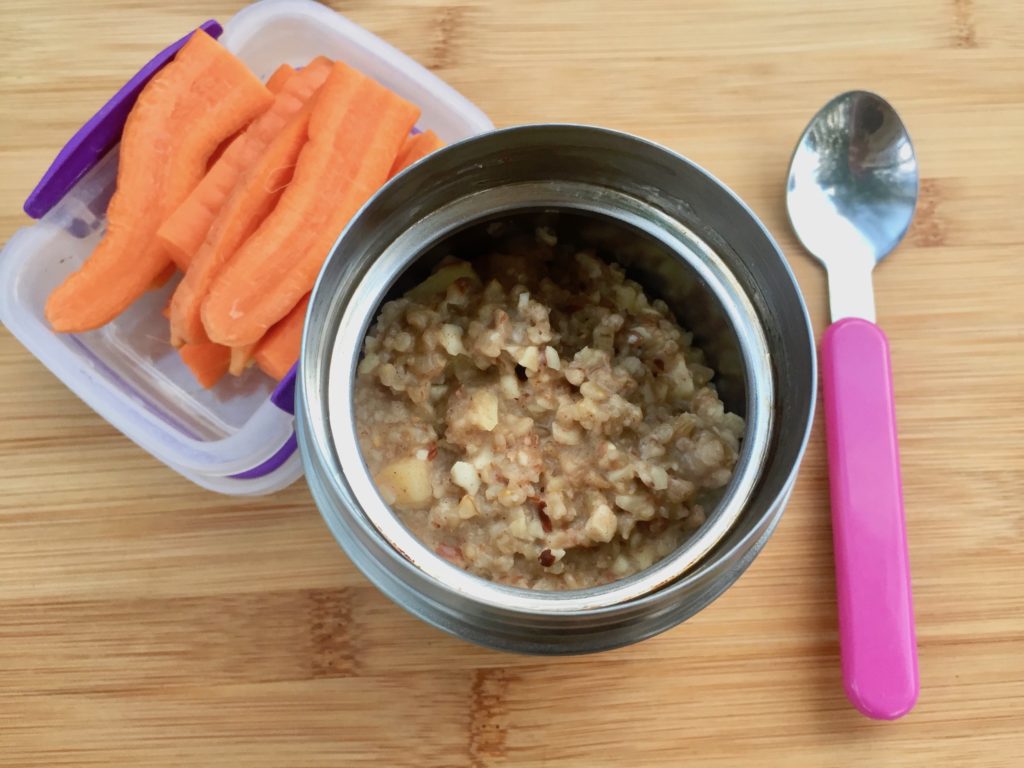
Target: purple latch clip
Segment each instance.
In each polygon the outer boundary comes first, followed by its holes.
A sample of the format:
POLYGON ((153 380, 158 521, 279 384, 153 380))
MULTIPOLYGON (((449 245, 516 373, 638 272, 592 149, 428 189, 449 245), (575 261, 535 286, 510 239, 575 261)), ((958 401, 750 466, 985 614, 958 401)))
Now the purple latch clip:
MULTIPOLYGON (((235 479, 252 479, 264 476, 271 473, 285 463, 297 451, 297 437, 295 431, 273 455, 262 463, 248 470, 231 476, 235 479)), ((289 372, 280 382, 271 395, 269 400, 284 412, 294 415, 294 403, 297 369, 297 362, 289 372)))

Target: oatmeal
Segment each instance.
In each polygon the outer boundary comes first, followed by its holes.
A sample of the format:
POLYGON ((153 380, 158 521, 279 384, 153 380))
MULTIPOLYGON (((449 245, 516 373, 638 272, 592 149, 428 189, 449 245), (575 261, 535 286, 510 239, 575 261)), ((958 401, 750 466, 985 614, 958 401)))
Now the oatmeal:
POLYGON ((514 586, 550 590, 588 588, 639 572, 674 551, 705 519, 704 499, 730 482, 745 424, 740 416, 726 411, 714 387, 712 370, 663 302, 651 299, 617 267, 587 250, 566 249, 551 229, 539 227, 533 237, 511 241, 472 263, 450 260, 404 297, 385 304, 366 339, 354 389, 357 434, 367 464, 381 494, 408 528, 439 555, 478 576, 514 586))

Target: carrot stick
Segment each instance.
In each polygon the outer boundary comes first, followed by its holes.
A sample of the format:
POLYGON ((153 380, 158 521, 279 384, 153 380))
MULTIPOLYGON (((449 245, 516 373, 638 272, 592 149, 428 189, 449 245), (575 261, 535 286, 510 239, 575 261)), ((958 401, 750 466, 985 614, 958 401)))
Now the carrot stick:
POLYGON ((213 168, 226 151, 233 143, 239 139, 244 129, 232 135, 223 141, 211 155, 207 163, 207 174, 212 167, 213 168))
POLYGON ((266 83, 266 87, 270 92, 275 94, 279 93, 284 85, 295 72, 294 68, 284 62, 274 71, 266 83))
POLYGON ((283 128, 234 188, 215 219, 205 240, 193 259, 184 277, 177 287, 171 301, 171 340, 176 346, 183 341, 194 342, 207 340, 200 313, 202 302, 220 269, 270 213, 290 181, 299 154, 307 140, 308 128, 315 101, 315 96, 283 128))
POLYGON ((172 61, 145 86, 127 119, 122 137, 116 190, 107 210, 107 232, 88 260, 49 295, 45 313, 55 331, 82 332, 105 324, 138 298, 169 264, 169 255, 154 235, 162 220, 181 202, 204 175, 208 159, 221 142, 269 106, 272 96, 245 65, 202 31, 195 32, 172 61))
POLYGON ((179 349, 179 353, 182 359, 190 369, 197 380, 204 388, 212 388, 229 369, 230 349, 210 342, 195 344, 186 344, 179 349))
POLYGON ((331 61, 320 57, 282 83, 271 107, 254 120, 238 139, 231 143, 221 157, 186 198, 158 229, 157 236, 170 251, 175 261, 182 269, 186 268, 203 243, 216 216, 227 197, 246 169, 251 166, 289 120, 324 82, 331 69, 331 61))
POLYGON ((418 116, 420 110, 385 87, 337 62, 318 99, 309 124, 309 140, 301 153, 291 182, 273 211, 216 277, 202 306, 202 318, 209 338, 232 347, 255 343, 311 289, 320 268, 336 238, 354 214, 385 181, 399 150, 418 116))
POLYGON ((229 372, 236 377, 241 375, 254 363, 253 358, 253 352, 256 345, 245 345, 247 346, 230 348, 230 357, 229 372))
POLYGON ((169 263, 153 280, 149 286, 149 290, 155 290, 162 287, 173 277, 177 270, 175 263, 169 263))
POLYGON ((445 146, 432 130, 427 131, 407 137, 397 157, 389 174, 389 178, 394 176, 423 157, 445 146))
POLYGON ((282 380, 299 358, 303 327, 310 296, 306 294, 290 312, 269 330, 258 344, 253 355, 255 361, 262 371, 276 380, 282 380))
MULTIPOLYGON (((294 68, 287 64, 281 64, 272 74, 265 84, 266 88, 273 94, 278 94, 287 81, 295 72, 294 68)), ((208 165, 207 173, 217 162, 228 148, 240 138, 245 129, 244 128, 222 143, 210 158, 208 165)), ((186 268, 179 263, 179 266, 183 269, 186 268)), ((171 257, 176 257, 173 253, 171 257)))

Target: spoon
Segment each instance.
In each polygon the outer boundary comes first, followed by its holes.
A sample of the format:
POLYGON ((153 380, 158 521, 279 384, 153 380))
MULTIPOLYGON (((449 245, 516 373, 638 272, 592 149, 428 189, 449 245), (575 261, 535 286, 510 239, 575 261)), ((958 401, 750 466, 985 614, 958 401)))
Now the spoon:
POLYGON ((787 186, 787 212, 798 239, 827 269, 831 320, 821 342, 822 383, 827 440, 842 671, 846 695, 860 712, 875 719, 896 719, 911 710, 920 690, 888 340, 876 323, 871 273, 875 265, 898 245, 910 225, 918 194, 918 167, 909 135, 895 110, 883 98, 865 91, 851 91, 832 98, 810 122, 793 153, 787 186))

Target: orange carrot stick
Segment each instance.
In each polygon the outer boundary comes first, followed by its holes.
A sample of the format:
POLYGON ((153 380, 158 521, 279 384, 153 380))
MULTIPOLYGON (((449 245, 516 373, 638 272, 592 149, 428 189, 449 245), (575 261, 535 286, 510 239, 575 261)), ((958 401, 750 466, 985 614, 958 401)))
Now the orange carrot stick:
POLYGON ((169 263, 153 280, 148 288, 151 290, 155 290, 162 287, 173 277, 177 270, 175 263, 169 263))
POLYGON ((389 174, 389 178, 394 176, 423 157, 443 147, 443 143, 431 129, 420 133, 407 137, 398 155, 389 174))
POLYGON ((49 295, 45 314, 55 331, 78 332, 94 329, 108 322, 139 297, 167 266, 170 257, 154 235, 161 221, 181 202, 204 175, 208 159, 221 142, 267 107, 273 97, 247 67, 202 31, 195 32, 172 61, 145 86, 127 119, 122 137, 116 190, 107 210, 107 232, 88 260, 49 295))
MULTIPOLYGON (((271 93, 276 95, 281 89, 289 77, 296 72, 289 64, 283 64, 278 67, 264 85, 271 93)), ((211 156, 208 162, 207 173, 217 162, 228 148, 240 138, 245 129, 244 128, 222 142, 218 148, 211 156)), ((183 269, 188 265, 183 265, 179 262, 178 266, 183 269)), ((178 261, 176 256, 173 252, 171 257, 178 261)))
POLYGON ((207 340, 200 313, 202 302, 221 268, 272 211, 291 179, 296 161, 307 139, 309 123, 316 96, 303 109, 296 113, 237 184, 221 208, 203 244, 193 259, 184 277, 177 287, 171 301, 171 341, 176 345, 183 341, 194 342, 207 340))
POLYGON ((182 359, 190 369, 197 380, 204 388, 211 388, 228 372, 230 357, 230 349, 210 342, 195 344, 186 344, 179 349, 179 353, 182 359))
MULTIPOLYGON (((265 84, 267 89, 273 94, 278 94, 287 79, 296 72, 290 65, 282 64, 274 72, 265 84)), ((243 128, 222 142, 208 160, 207 169, 207 175, 217 163, 230 146, 240 141, 245 128, 243 128)), ((183 270, 187 269, 188 256, 179 249, 172 248, 172 244, 168 244, 171 257, 177 267, 183 270)))
POLYGON ((275 94, 279 93, 284 85, 295 72, 294 68, 284 62, 274 71, 266 83, 266 87, 270 92, 275 94))
POLYGON ((227 197, 246 169, 252 165, 289 120, 324 82, 331 69, 331 62, 323 57, 316 59, 281 85, 270 108, 254 120, 242 134, 228 146, 221 157, 186 198, 158 229, 157 237, 170 251, 175 261, 182 269, 186 268, 203 243, 216 216, 227 197))
POLYGON ((230 357, 229 372, 234 376, 240 376, 254 363, 253 356, 255 345, 246 345, 248 346, 230 348, 230 357))
POLYGON ((289 313, 270 329, 256 347, 253 357, 256 363, 264 373, 277 380, 282 380, 299 358, 302 334, 306 312, 310 298, 307 293, 289 313))
POLYGON ((207 174, 212 167, 213 168, 226 151, 233 143, 239 139, 244 129, 237 132, 224 140, 210 156, 207 163, 207 174))
POLYGON ((202 306, 202 318, 209 338, 232 347, 256 343, 270 327, 287 314, 312 287, 318 272, 334 241, 353 215, 385 181, 400 148, 418 116, 420 110, 385 87, 337 62, 318 99, 309 124, 309 140, 300 154, 293 178, 277 206, 216 277, 202 306))

